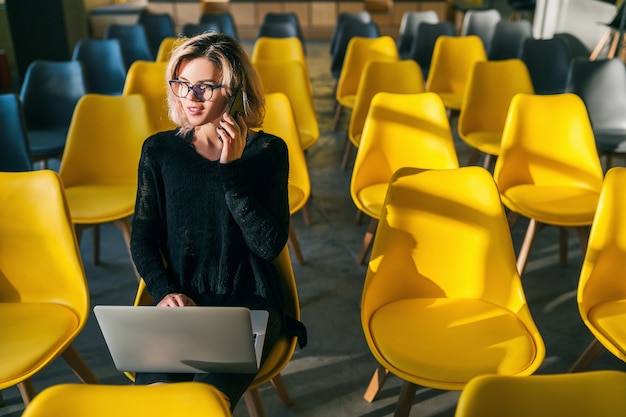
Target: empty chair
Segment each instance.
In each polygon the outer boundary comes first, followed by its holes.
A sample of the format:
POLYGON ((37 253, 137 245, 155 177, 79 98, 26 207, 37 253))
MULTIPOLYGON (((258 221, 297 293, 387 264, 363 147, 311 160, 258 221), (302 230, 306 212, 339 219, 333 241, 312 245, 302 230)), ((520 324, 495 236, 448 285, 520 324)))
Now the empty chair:
POLYGON ((366 22, 354 19, 349 19, 341 24, 332 52, 330 70, 332 76, 337 80, 340 78, 346 53, 350 40, 354 37, 375 38, 380 36, 380 30, 378 25, 374 21, 366 22))
POLYGON ((154 13, 150 12, 146 9, 139 14, 138 21, 144 28, 152 55, 156 57, 158 50, 163 39, 175 36, 175 26, 172 16, 168 13, 154 13))
POLYGON ((307 60, 301 42, 295 37, 280 38, 268 37, 258 37, 254 43, 251 55, 251 59, 253 63, 260 61, 279 61, 294 60, 303 63, 307 69, 308 75, 308 67, 307 60))
POLYGON ((405 417, 409 415, 418 385, 441 390, 460 390, 476 376, 492 374, 523 377, 535 373, 545 358, 545 346, 531 314, 515 264, 515 256, 510 232, 497 188, 489 172, 480 167, 465 167, 454 169, 432 169, 404 168, 396 172, 390 182, 364 283, 361 304, 361 324, 369 349, 380 366, 365 396, 370 399, 379 388, 376 377, 380 374, 392 373, 403 381, 394 417, 405 417))
POLYGON ((90 93, 113 95, 118 95, 122 93, 127 68, 125 66, 121 45, 118 39, 103 39, 83 38, 78 41, 73 49, 72 59, 82 62, 84 67, 90 93))
POLYGON ((0 297, 0 327, 2 331, 2 342, 0 346, 0 390, 17 385, 26 406, 36 395, 31 379, 61 356, 82 382, 95 384, 99 381, 73 345, 75 338, 80 334, 87 322, 90 306, 89 292, 79 249, 72 225, 71 216, 64 194, 62 181, 57 173, 51 170, 38 170, 26 172, 0 172, 0 297))
MULTIPOLYGON (((292 37, 296 38, 302 42, 298 37, 297 27, 291 22, 263 22, 260 26, 257 33, 257 37, 264 37, 287 38, 292 37)), ((303 45, 303 51, 304 49, 304 43, 303 45)))
POLYGON ((208 22, 206 23, 185 23, 181 28, 180 35, 189 38, 207 32, 220 32, 219 26, 214 23, 208 22))
POLYGON ((605 169, 613 166, 613 156, 626 153, 626 106, 626 68, 624 64, 619 58, 603 59, 592 61, 582 58, 572 60, 568 75, 567 90, 581 97, 587 109, 591 123, 598 151, 602 156, 606 155, 606 162, 605 169))
POLYGON ((513 97, 519 93, 533 94, 534 90, 528 71, 524 63, 519 58, 499 61, 484 61, 475 63, 470 72, 460 111, 457 128, 460 138, 474 149, 468 164, 472 165, 476 163, 481 155, 484 155, 483 167, 490 170, 493 166, 493 162, 500 152, 500 145, 510 103, 513 97))
POLYGON ((494 168, 494 178, 501 193, 503 204, 511 211, 510 216, 512 223, 520 216, 528 218, 529 222, 523 242, 518 254, 517 264, 520 275, 524 272, 530 250, 537 233, 546 225, 558 226, 560 230, 560 263, 565 264, 567 260, 567 228, 574 228, 577 232, 582 254, 587 250, 588 227, 592 224, 603 179, 603 175, 588 114, 582 99, 573 94, 535 95, 518 93, 511 101, 502 138, 500 153, 494 168))
POLYGON ((295 12, 269 12, 264 15, 263 22, 261 26, 262 27, 267 23, 286 23, 291 25, 295 28, 296 32, 295 36, 299 38, 302 43, 303 48, 305 55, 307 50, 306 47, 306 42, 298 16, 295 12))
POLYGON ((404 12, 400 24, 398 36, 396 41, 399 55, 402 59, 410 58, 410 54, 414 38, 417 36, 418 28, 421 23, 439 23, 439 15, 433 10, 426 10, 424 11, 410 11, 404 12))
POLYGON ((383 92, 413 94, 424 92, 424 80, 418 64, 412 60, 400 60, 398 61, 369 61, 365 66, 357 90, 354 107, 351 113, 345 141, 344 152, 342 163, 342 168, 346 170, 351 152, 354 147, 358 148, 372 99, 377 93, 383 92))
POLYGON ((367 10, 363 10, 358 12, 340 12, 337 17, 333 30, 330 41, 330 55, 334 57, 338 41, 339 35, 343 30, 342 26, 346 21, 353 20, 359 21, 363 23, 368 23, 372 22, 372 16, 367 10))
POLYGON ((531 23, 527 20, 513 21, 501 21, 496 23, 490 48, 487 52, 488 60, 499 60, 521 58, 521 53, 524 42, 528 39, 533 37, 531 23))
POLYGON ((419 25, 416 36, 414 38, 408 58, 415 60, 420 66, 424 78, 426 79, 429 73, 435 44, 439 36, 456 36, 456 31, 452 22, 447 21, 436 23, 423 23, 419 25))
POLYGON ((458 400, 455 417, 525 417, 529 416, 540 417, 566 416, 575 417, 592 416, 599 417, 612 417, 626 414, 626 402, 623 393, 626 388, 626 373, 613 370, 603 370, 591 372, 543 375, 533 375, 522 378, 500 375, 487 375, 476 377, 466 385, 458 400))
POLYGON ((171 56, 172 51, 177 45, 181 43, 183 38, 175 37, 165 37, 162 41, 157 52, 155 60, 157 62, 168 62, 171 56))
POLYGON ((139 24, 121 24, 113 23, 107 26, 104 35, 104 39, 118 39, 121 45, 125 65, 126 69, 130 68, 133 62, 140 60, 152 61, 155 57, 151 51, 146 32, 143 25, 139 24))
POLYGON ((214 24, 219 28, 219 32, 230 36, 235 39, 239 39, 238 29, 233 16, 230 12, 205 12, 201 14, 198 23, 203 24, 210 23, 214 24))
POLYGON ((482 10, 469 10, 465 13, 459 36, 476 35, 481 38, 486 52, 490 50, 495 31, 495 26, 501 19, 501 13, 496 9, 486 9, 482 10))
POLYGON ((50 417, 62 415, 66 417, 81 417, 87 415, 94 417, 126 416, 141 417, 157 417, 161 416, 180 417, 197 417, 209 415, 213 417, 231 417, 229 405, 222 394, 214 386, 197 382, 185 382, 176 384, 163 384, 159 386, 97 385, 60 384, 46 389, 40 393, 24 411, 23 417, 50 417))
POLYGON ((3 150, 0 153, 0 172, 15 172, 28 171, 32 170, 32 166, 26 126, 22 105, 18 96, 12 93, 0 94, 0 148, 3 150))
POLYGON ((143 61, 135 61, 129 69, 123 91, 123 95, 141 94, 145 100, 153 133, 161 131, 171 130, 177 127, 169 117, 169 108, 167 102, 167 84, 164 82, 167 62, 143 61))
POLYGON ((425 93, 405 94, 380 92, 372 99, 366 119, 351 178, 350 195, 357 209, 369 216, 371 220, 356 260, 358 264, 363 264, 370 249, 382 210, 389 182, 394 172, 403 167, 413 167, 443 169, 458 168, 458 159, 445 109, 440 98, 435 93, 425 93))
POLYGON ((383 36, 371 38, 356 36, 350 39, 341 71, 335 92, 336 106, 333 126, 333 130, 337 129, 343 108, 346 107, 352 109, 354 108, 355 100, 363 69, 367 63, 372 60, 393 61, 399 60, 398 54, 394 39, 389 36, 383 36))
POLYGON ((80 61, 57 61, 35 60, 28 67, 21 87, 20 96, 23 106, 28 134, 31 156, 34 162, 41 161, 44 167, 48 166, 47 161, 52 158, 60 159, 63 153, 70 124, 76 104, 88 91, 86 76, 83 65, 80 61))
POLYGON ((307 68, 302 62, 295 60, 255 60, 254 65, 266 93, 282 92, 289 98, 296 121, 301 147, 305 151, 312 147, 319 139, 320 131, 313 99, 311 82, 307 68))
POLYGON ((588 247, 585 253, 577 288, 577 296, 578 310, 585 325, 594 337, 593 341, 572 367, 571 372, 586 371, 605 349, 620 360, 626 363, 626 340, 622 324, 626 316, 626 294, 619 271, 623 271, 626 266, 624 239, 626 228, 624 217, 626 206, 624 191, 626 184, 626 168, 615 167, 608 170, 604 179, 595 215, 590 232, 588 247))
POLYGON ((481 39, 475 35, 466 36, 439 36, 435 43, 431 65, 426 82, 426 91, 434 92, 440 95, 448 111, 456 111, 460 110, 469 74, 475 63, 486 60, 486 53, 481 39))

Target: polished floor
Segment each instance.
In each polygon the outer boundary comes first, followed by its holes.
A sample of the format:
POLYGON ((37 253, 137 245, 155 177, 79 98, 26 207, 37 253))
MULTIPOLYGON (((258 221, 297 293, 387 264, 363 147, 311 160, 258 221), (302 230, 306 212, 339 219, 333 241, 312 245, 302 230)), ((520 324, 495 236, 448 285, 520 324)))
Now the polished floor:
MULTIPOLYGON (((310 202, 312 225, 305 225, 301 213, 292 216, 306 261, 303 266, 293 261, 302 310, 302 318, 309 330, 309 346, 296 352, 291 362, 282 373, 293 402, 291 407, 284 407, 269 384, 260 389, 267 415, 275 417, 316 417, 339 416, 392 417, 401 381, 392 375, 376 400, 370 404, 363 399, 363 393, 377 364, 365 343, 360 325, 359 304, 366 266, 357 265, 355 261, 367 224, 355 224, 356 209, 349 195, 350 170, 340 170, 344 136, 350 112, 344 112, 339 131, 331 132, 334 104, 333 93, 334 79, 330 76, 329 44, 321 41, 308 44, 309 69, 312 74, 316 106, 322 133, 320 139, 307 154, 314 198, 310 202)), ((545 360, 538 372, 542 374, 566 372, 592 338, 579 317, 574 297, 582 258, 574 235, 570 237, 570 261, 567 267, 558 266, 558 235, 556 229, 549 228, 541 232, 538 242, 531 253, 523 283, 532 314, 544 339, 547 351, 545 360)), ((112 225, 102 229, 101 265, 93 265, 91 254, 91 233, 86 233, 81 245, 92 304, 132 304, 136 282, 121 235, 112 225)), ((128 384, 126 377, 115 369, 93 315, 74 343, 103 384, 128 384)), ((458 393, 423 388, 418 390, 410 416, 453 417, 458 393)), ((60 359, 32 379, 37 391, 55 384, 78 382, 67 365, 60 359)), ((17 388, 3 390, 4 406, 0 407, 0 416, 16 417, 22 415, 23 407, 17 388)), ((593 369, 626 369, 622 362, 606 353, 595 364, 593 369)), ((523 221, 512 230, 515 247, 519 248, 525 227, 523 221)), ((468 160, 468 148, 457 139, 457 149, 462 165, 468 160)), ((243 400, 235 409, 235 417, 248 416, 243 400)))

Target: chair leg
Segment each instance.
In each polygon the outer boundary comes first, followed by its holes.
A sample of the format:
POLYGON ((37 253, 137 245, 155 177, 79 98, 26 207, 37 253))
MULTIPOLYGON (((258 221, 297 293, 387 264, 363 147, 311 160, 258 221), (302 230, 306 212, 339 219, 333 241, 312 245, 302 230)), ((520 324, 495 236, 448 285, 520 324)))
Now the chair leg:
POLYGON ((305 261, 300 248, 299 242, 292 223, 290 223, 289 230, 289 235, 288 242, 290 245, 299 264, 302 265, 306 262, 305 261))
POLYGON ((131 262, 132 267, 138 282, 141 281, 141 277, 135 266, 134 262, 132 260, 132 255, 130 247, 131 232, 131 228, 130 217, 125 218, 117 220, 113 222, 116 227, 122 232, 123 237, 131 262))
POLYGON ((90 384, 99 384, 100 382, 96 376, 86 363, 82 357, 78 352, 73 345, 69 345, 65 350, 62 355, 63 359, 68 363, 74 373, 83 383, 90 384))
POLYGON ((386 368, 381 365, 379 365, 376 369, 365 392, 364 397, 365 400, 370 403, 374 401, 376 396, 383 386, 385 381, 389 374, 389 372, 386 368))
POLYGON ((587 371, 591 366, 606 350, 604 346, 596 339, 594 338, 585 350, 579 357, 570 369, 569 371, 570 373, 581 372, 587 371))
POLYGON ((311 218, 309 206, 308 201, 307 204, 304 205, 302 209, 302 212, 305 223, 307 226, 311 226, 311 218))
POLYGON ((361 224, 363 217, 364 213, 361 210, 357 209, 357 212, 355 218, 355 223, 357 226, 361 224))
POLYGON ((482 154, 478 149, 473 149, 468 159, 467 164, 469 166, 471 166, 476 165, 480 158, 482 154))
POLYGON ((396 409, 394 413, 394 417, 408 417, 414 400, 417 389, 417 385, 407 381, 404 381, 402 385, 396 409))
POLYGON ((522 276, 524 270, 526 266, 528 256, 533 243, 535 237, 538 231, 538 227, 536 219, 530 219, 529 223, 523 243, 517 258, 517 266, 519 275, 522 276))
POLYGON ((584 258, 585 255, 587 250, 590 230, 590 227, 585 226, 576 227, 575 231, 578 237, 582 257, 584 258))
POLYGON ((348 165, 348 162, 352 153, 353 145, 347 135, 346 136, 344 144, 344 150, 341 163, 341 168, 342 170, 346 170, 348 165))
POLYGON ((612 30, 608 28, 604 33, 596 46, 593 50, 589 57, 590 61, 596 60, 610 39, 611 34, 612 30))
POLYGON ((559 227, 559 261, 561 266, 567 266, 568 260, 568 232, 567 228, 563 227, 559 227))
POLYGON ((333 122, 333 126, 332 131, 337 131, 338 126, 341 116, 343 108, 343 107, 337 100, 336 104, 335 113, 333 122))
POLYGON ((248 412, 249 417, 266 417, 263 405, 259 391, 257 388, 246 391, 246 392, 243 396, 248 412))
POLYGON ((277 394, 281 402, 287 407, 292 406, 293 402, 290 397, 283 379, 281 374, 278 375, 271 379, 270 382, 277 394))
POLYGON ((377 219, 371 218, 369 225, 364 237, 362 246, 356 260, 358 265, 364 265, 366 257, 372 246, 374 237, 377 227, 378 223, 377 219))
POLYGON ((17 384, 18 389, 23 400, 24 406, 28 406, 36 394, 34 387, 30 379, 28 379, 17 384))

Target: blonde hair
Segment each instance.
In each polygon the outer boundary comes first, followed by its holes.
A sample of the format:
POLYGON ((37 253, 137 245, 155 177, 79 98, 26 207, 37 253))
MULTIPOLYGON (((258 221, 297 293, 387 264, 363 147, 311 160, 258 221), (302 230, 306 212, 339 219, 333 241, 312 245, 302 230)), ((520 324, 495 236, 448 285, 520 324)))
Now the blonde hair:
MULTIPOLYGON (((178 79, 182 64, 198 58, 205 58, 214 64, 219 70, 222 78, 221 83, 226 87, 217 91, 225 91, 229 99, 238 88, 242 89, 244 101, 244 111, 243 118, 249 128, 257 128, 261 126, 265 115, 264 94, 257 74, 247 54, 238 41, 227 35, 215 32, 206 32, 186 40, 174 49, 166 69, 166 82, 178 79)), ((169 108, 169 118, 180 127, 181 135, 193 130, 193 126, 189 123, 180 101, 168 87, 167 99, 169 108)))

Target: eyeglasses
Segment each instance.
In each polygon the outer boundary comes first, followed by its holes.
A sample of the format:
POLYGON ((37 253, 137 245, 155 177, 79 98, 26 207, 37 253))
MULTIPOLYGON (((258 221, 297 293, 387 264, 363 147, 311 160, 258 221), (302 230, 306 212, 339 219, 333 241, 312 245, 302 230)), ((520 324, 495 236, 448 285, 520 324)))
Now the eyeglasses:
POLYGON ((202 101, 209 101, 211 100, 216 89, 225 87, 222 84, 214 85, 199 82, 193 85, 190 85, 183 81, 179 80, 169 80, 169 84, 173 94, 180 98, 184 98, 188 96, 189 92, 192 91, 196 99, 202 101))

